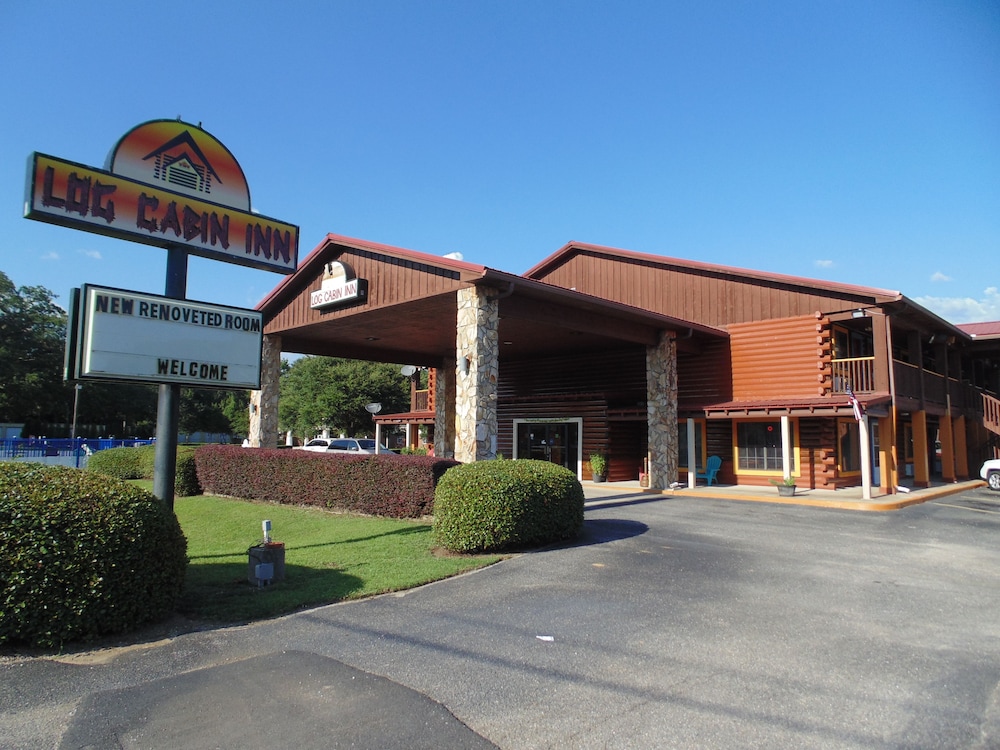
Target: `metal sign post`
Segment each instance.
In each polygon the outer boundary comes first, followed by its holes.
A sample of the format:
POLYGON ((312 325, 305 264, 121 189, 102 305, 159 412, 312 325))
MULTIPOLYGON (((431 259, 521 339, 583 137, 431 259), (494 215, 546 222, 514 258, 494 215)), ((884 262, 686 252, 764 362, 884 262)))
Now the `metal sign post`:
MULTIPOLYGON (((180 384, 165 383, 159 385, 153 491, 155 496, 173 510, 180 403, 180 384)), ((165 289, 165 296, 177 299, 184 299, 186 295, 188 256, 186 251, 179 247, 172 247, 167 250, 167 267, 165 289)))

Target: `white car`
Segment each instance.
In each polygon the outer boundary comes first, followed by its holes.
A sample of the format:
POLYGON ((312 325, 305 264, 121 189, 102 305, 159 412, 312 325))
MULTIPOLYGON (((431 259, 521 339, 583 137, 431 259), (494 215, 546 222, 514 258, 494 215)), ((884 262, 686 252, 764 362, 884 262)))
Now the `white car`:
MULTIPOLYGON (((301 449, 309 451, 339 453, 370 454, 376 454, 376 444, 374 439, 339 438, 335 439, 317 438, 307 442, 301 449)), ((389 453, 388 447, 382 446, 379 453, 389 453)))
POLYGON ((981 478, 985 480, 991 490, 1000 491, 1000 459, 992 459, 984 462, 981 468, 980 473, 981 478))

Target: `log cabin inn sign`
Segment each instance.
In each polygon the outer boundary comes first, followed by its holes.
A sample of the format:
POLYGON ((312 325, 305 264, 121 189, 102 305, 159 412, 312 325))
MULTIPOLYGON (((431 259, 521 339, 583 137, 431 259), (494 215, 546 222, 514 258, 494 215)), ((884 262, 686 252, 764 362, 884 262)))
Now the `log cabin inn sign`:
POLYGON ((321 284, 321 288, 310 292, 310 308, 315 309, 321 309, 346 304, 352 302, 362 302, 367 299, 368 283, 367 279, 358 279, 353 269, 347 263, 334 261, 326 264, 321 284))
POLYGON ((67 355, 67 374, 69 379, 121 380, 170 383, 200 387, 259 389, 263 322, 261 312, 88 285, 81 290, 74 290, 67 355))
POLYGON ((123 136, 111 151, 103 170, 38 153, 30 155, 24 217, 160 247, 182 247, 192 254, 286 274, 294 273, 297 266, 299 228, 252 212, 248 184, 239 163, 222 143, 199 127, 177 120, 155 120, 138 125, 123 136))

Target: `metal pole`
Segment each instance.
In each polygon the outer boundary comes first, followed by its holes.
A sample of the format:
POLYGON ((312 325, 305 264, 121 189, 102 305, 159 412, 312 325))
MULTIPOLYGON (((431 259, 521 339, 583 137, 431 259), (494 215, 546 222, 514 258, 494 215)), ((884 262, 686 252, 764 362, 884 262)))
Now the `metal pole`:
POLYGON ((74 395, 74 404, 70 438, 72 440, 76 438, 76 434, 78 413, 78 406, 80 390, 82 389, 82 384, 78 383, 74 387, 75 394, 74 395))
MULTIPOLYGON (((154 470, 153 494, 172 510, 174 505, 174 485, 176 470, 177 439, 179 420, 180 386, 175 384, 161 384, 159 387, 154 470)), ((172 246, 168 251, 165 296, 177 299, 184 299, 186 294, 188 256, 184 249, 172 246)))

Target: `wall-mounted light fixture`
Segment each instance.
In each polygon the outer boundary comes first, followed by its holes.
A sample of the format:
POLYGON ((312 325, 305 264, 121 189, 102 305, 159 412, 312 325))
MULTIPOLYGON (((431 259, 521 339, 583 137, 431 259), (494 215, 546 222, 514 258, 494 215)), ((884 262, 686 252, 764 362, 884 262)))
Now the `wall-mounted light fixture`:
POLYGON ((852 318, 862 318, 866 316, 866 311, 863 309, 857 309, 851 312, 852 318))
POLYGON ((462 375, 467 375, 469 370, 470 362, 469 358, 461 354, 458 359, 458 369, 462 375))

